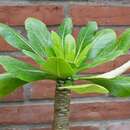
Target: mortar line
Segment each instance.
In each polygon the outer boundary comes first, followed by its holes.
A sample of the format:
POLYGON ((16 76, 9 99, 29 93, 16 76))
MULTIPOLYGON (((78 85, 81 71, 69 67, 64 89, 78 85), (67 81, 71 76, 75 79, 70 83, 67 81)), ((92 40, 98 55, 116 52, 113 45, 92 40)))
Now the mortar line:
MULTIPOLYGON (((130 98, 126 98, 125 100, 122 98, 117 98, 113 99, 111 96, 111 98, 105 97, 84 97, 80 98, 72 98, 71 100, 71 104, 85 104, 100 103, 118 103, 123 102, 121 103, 126 102, 130 102, 130 98)), ((33 106, 38 105, 51 105, 52 107, 53 103, 53 99, 46 99, 44 100, 27 100, 21 101, 9 102, 11 101, 5 102, 0 102, 0 108, 2 107, 11 106, 9 107, 18 106, 25 105, 23 106, 28 105, 35 105, 33 106)))
MULTIPOLYGON (((122 119, 118 119, 112 120, 114 119, 110 120, 102 120, 88 121, 72 121, 70 122, 70 126, 74 127, 79 126, 94 126, 103 125, 116 124, 121 123, 122 124, 129 123, 130 121, 130 119, 124 119, 126 120, 122 119)), ((0 128, 51 128, 52 124, 48 123, 48 124, 43 123, 45 124, 41 123, 35 124, 31 123, 33 124, 19 125, 10 125, 12 124, 8 125, 1 125, 0 128)))
POLYGON ((15 5, 19 6, 20 4, 20 6, 25 5, 39 5, 40 3, 40 5, 44 4, 42 5, 46 4, 51 5, 51 4, 55 5, 59 4, 57 5, 62 5, 69 2, 71 4, 78 4, 82 5, 86 4, 91 5, 101 5, 105 6, 103 5, 110 6, 108 5, 113 6, 122 6, 126 7, 128 6, 129 8, 130 4, 129 2, 121 2, 123 1, 119 2, 114 2, 116 1, 110 2, 111 1, 103 2, 92 1, 84 0, 79 0, 81 1, 77 0, 73 0, 69 1, 59 0, 53 1, 55 0, 46 0, 42 1, 42 0, 37 1, 35 0, 31 1, 31 2, 26 0, 20 1, 15 0, 11 1, 9 0, 5 0, 7 1, 2 1, 0 2, 0 6, 4 5, 8 5, 12 6, 12 5, 16 6, 15 5))

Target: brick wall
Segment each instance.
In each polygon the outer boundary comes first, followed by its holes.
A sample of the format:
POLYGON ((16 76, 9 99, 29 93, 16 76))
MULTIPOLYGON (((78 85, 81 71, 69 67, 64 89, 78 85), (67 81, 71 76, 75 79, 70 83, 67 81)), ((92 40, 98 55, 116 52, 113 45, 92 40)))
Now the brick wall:
MULTIPOLYGON (((99 23, 100 27, 109 27, 115 29, 118 35, 126 28, 130 26, 130 1, 128 0, 76 0, 71 1, 67 0, 52 1, 36 0, 25 0, 8 0, 4 1, 0 0, 0 22, 6 23, 10 25, 15 28, 24 35, 26 34, 24 28, 23 24, 25 19, 29 16, 37 17, 45 22, 51 30, 55 30, 58 24, 60 24, 64 17, 70 16, 73 20, 75 26, 74 30, 74 34, 76 38, 76 36, 79 30, 87 21, 91 20, 95 20, 99 23)), ((0 106, 0 130, 51 130, 51 125, 53 117, 53 101, 55 85, 54 81, 38 81, 38 82, 27 85, 13 93, 5 99, 1 99, 0 106)), ((71 122, 71 130, 130 130, 130 98, 118 98, 112 97, 108 95, 98 95, 94 94, 84 95, 79 95, 72 93, 71 114, 70 118, 71 122)), ((119 58, 114 61, 90 70, 83 73, 102 73, 111 70, 125 62, 130 59, 130 55, 126 55, 119 58)), ((23 55, 15 49, 6 44, 4 40, 0 38, 0 54, 6 54, 14 56, 29 63, 34 64, 32 60, 23 55)), ((2 66, 0 69, 0 73, 4 72, 3 71, 2 66)), ((126 72, 129 74, 130 70, 126 72)))

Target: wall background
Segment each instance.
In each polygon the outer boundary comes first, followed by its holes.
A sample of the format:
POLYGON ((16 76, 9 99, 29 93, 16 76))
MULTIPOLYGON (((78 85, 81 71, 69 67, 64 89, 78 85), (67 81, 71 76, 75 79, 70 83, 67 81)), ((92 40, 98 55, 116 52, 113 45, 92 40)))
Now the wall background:
MULTIPOLYGON (((24 35, 26 34, 23 26, 25 18, 29 16, 37 17, 42 20, 48 25, 50 30, 55 30, 58 24, 60 24, 64 17, 72 17, 75 26, 74 31, 74 35, 76 36, 79 30, 86 22, 91 20, 95 20, 99 23, 101 28, 104 27, 109 27, 115 29, 118 35, 126 28, 130 27, 130 0, 72 0, 74 1, 66 0, 47 1, 41 0, 0 0, 0 22, 6 23, 10 25, 24 35)), ((51 130, 51 124, 53 117, 53 107, 54 87, 55 83, 51 81, 39 81, 39 82, 24 86, 25 87, 19 89, 5 99, 1 100, 0 105, 0 130, 51 130)), ((124 98, 126 99, 112 97, 108 95, 98 95, 94 94, 88 95, 80 95, 72 94, 71 115, 70 117, 71 121, 71 130, 130 130, 130 98, 124 98)), ((126 55, 119 58, 114 61, 90 70, 84 73, 102 73, 113 69, 118 66, 119 66, 130 59, 130 55, 126 55)), ((34 62, 22 54, 17 50, 11 47, 7 44, 0 37, 0 55, 5 55, 7 54, 18 58, 30 63, 34 64, 34 62)), ((0 73, 4 72, 3 71, 2 67, 0 67, 0 73)), ((126 73, 126 74, 130 74, 130 70, 126 73)))

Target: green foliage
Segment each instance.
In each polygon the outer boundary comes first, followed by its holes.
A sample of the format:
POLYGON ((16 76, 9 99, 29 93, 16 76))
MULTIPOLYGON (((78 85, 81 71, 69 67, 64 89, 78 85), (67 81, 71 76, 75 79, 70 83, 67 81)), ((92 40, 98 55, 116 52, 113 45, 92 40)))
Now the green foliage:
POLYGON ((30 82, 37 80, 40 80, 46 78, 47 76, 44 72, 34 67, 29 64, 23 62, 11 57, 7 56, 0 56, 0 63, 8 73, 10 73, 17 78, 18 78, 25 81, 30 82))
POLYGON ((82 64, 78 71, 82 71, 87 69, 95 67, 101 64, 105 63, 109 61, 112 61, 121 55, 125 54, 121 51, 123 50, 116 50, 112 49, 114 50, 105 51, 99 55, 94 59, 92 60, 88 63, 82 64))
POLYGON ((109 78, 102 78, 97 76, 93 76, 91 77, 87 77, 85 78, 84 76, 84 79, 88 80, 98 85, 102 85, 101 86, 106 88, 113 96, 119 96, 123 97, 130 96, 130 77, 121 76, 117 76, 117 77, 111 79, 109 78))
POLYGON ((52 48, 54 52, 56 57, 59 58, 65 59, 64 58, 64 48, 62 46, 61 41, 62 43, 61 38, 56 32, 52 31, 51 33, 51 37, 53 42, 53 47, 52 48))
POLYGON ((95 84, 85 84, 83 85, 79 85, 67 86, 60 88, 63 89, 69 89, 75 92, 80 94, 89 93, 99 93, 106 94, 110 92, 105 88, 99 85, 95 84))
POLYGON ((9 92, 12 92, 17 88, 27 83, 27 82, 24 81, 16 78, 14 77, 10 74, 8 73, 4 73, 6 74, 1 74, 0 77, 0 96, 2 97, 7 95, 11 93, 9 92))
POLYGON ((28 41, 21 35, 17 32, 8 26, 4 24, 0 23, 0 35, 11 45, 16 48, 21 49, 28 50, 32 50, 30 46, 28 41))
POLYGON ((58 29, 58 33, 61 38, 62 42, 61 40, 61 43, 64 48, 64 46, 65 42, 64 44, 65 37, 67 34, 71 34, 72 33, 73 23, 72 25, 72 20, 70 18, 66 18, 63 22, 59 27, 58 29))
POLYGON ((96 22, 90 22, 84 27, 82 27, 79 33, 77 40, 77 48, 76 50, 77 54, 76 52, 75 63, 78 67, 81 62, 82 64, 82 60, 83 62, 87 57, 88 52, 90 48, 89 49, 89 45, 93 39, 95 34, 97 30, 98 29, 97 24, 96 22))
MULTIPOLYGON (((116 40, 115 33, 111 30, 106 36, 107 37, 109 38, 110 35, 111 38, 107 40, 109 41, 110 39, 114 41, 112 42, 107 43, 100 51, 100 47, 99 50, 100 52, 96 55, 97 56, 91 59, 90 57, 89 63, 83 63, 79 69, 79 71, 80 71, 91 68, 95 67, 101 64, 105 63, 109 61, 111 61, 115 59, 121 55, 123 55, 127 53, 130 47, 130 29, 127 29, 120 37, 118 40, 116 40), (111 32, 111 35, 110 33, 111 32)), ((102 41, 100 46, 103 47, 101 46, 103 41, 102 41)), ((105 43, 106 41, 104 37, 105 43)), ((92 53, 90 50, 90 54, 92 53)), ((98 44, 97 42, 96 44, 98 44)), ((98 49, 98 46, 97 47, 98 49)), ((94 54, 94 51, 93 52, 94 54)))
POLYGON ((65 55, 65 60, 66 60, 73 63, 74 61, 76 50, 76 44, 75 40, 71 34, 67 34, 65 38, 65 44, 64 48, 65 52, 64 51, 65 55))
POLYGON ((44 58, 43 58, 38 55, 37 55, 33 52, 25 50, 22 50, 23 53, 34 60, 36 62, 41 65, 43 65, 44 61, 45 62, 44 58))
POLYGON ((45 63, 43 67, 43 70, 47 72, 49 74, 56 76, 58 78, 66 79, 66 77, 71 77, 74 73, 74 72, 73 68, 70 66, 71 65, 64 60, 59 58, 48 58, 45 63))
POLYGON ((116 36, 115 32, 111 29, 104 29, 100 31, 99 31, 95 34, 94 38, 91 43, 93 45, 89 54, 89 58, 88 56, 89 59, 93 59, 97 57, 97 56, 101 51, 102 50, 106 47, 111 44, 114 44, 116 40, 116 36))
POLYGON ((94 36, 96 31, 97 31, 98 27, 97 28, 97 23, 95 22, 90 22, 84 27, 82 27, 79 33, 77 40, 77 57, 79 54, 83 49, 84 48, 89 44, 90 44, 93 39, 94 36))
POLYGON ((84 63, 85 63, 85 68, 86 66, 85 60, 86 62, 86 59, 88 56, 90 50, 92 46, 92 44, 88 44, 90 45, 86 45, 86 46, 81 52, 78 57, 79 58, 76 58, 74 62, 78 68, 80 65, 80 69, 82 69, 82 67, 81 67, 83 62, 84 63))
POLYGON ((130 29, 126 29, 125 33, 124 31, 123 33, 118 40, 117 50, 118 49, 119 49, 123 51, 125 53, 127 53, 129 48, 130 48, 130 29))
POLYGON ((41 21, 34 18, 27 18, 25 22, 25 29, 27 30, 28 38, 33 49, 33 51, 34 49, 36 53, 42 57, 51 56, 53 56, 53 52, 51 47, 52 45, 51 35, 50 34, 45 24, 41 22, 41 21))
POLYGON ((27 18, 25 22, 25 28, 27 31, 27 39, 13 29, 8 26, 4 24, 0 23, 0 36, 4 38, 8 43, 14 47, 19 49, 26 55, 32 58, 38 65, 35 67, 31 65, 17 59, 7 56, 0 56, 0 66, 1 64, 7 73, 0 75, 0 96, 4 96, 8 94, 13 91, 20 86, 37 80, 41 80, 48 79, 57 81, 64 80, 62 81, 73 80, 87 80, 92 82, 88 84, 78 85, 64 86, 59 89, 69 89, 77 93, 106 93, 110 92, 114 96, 130 96, 130 78, 123 76, 118 76, 114 78, 109 78, 99 77, 98 75, 92 76, 85 76, 81 77, 79 73, 84 70, 95 67, 99 65, 113 60, 119 56, 127 53, 130 47, 130 29, 128 29, 117 39, 115 32, 111 29, 104 29, 98 30, 97 23, 95 22, 90 22, 84 27, 80 31, 76 41, 72 35, 73 29, 72 19, 66 18, 63 22, 59 27, 57 32, 51 31, 51 34, 48 30, 45 24, 39 20, 34 18, 27 18))

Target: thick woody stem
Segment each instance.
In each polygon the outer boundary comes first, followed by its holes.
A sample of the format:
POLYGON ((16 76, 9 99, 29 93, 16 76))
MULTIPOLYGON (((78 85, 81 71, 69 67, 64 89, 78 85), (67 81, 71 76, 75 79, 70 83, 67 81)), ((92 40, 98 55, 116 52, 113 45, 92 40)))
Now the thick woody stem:
POLYGON ((61 81, 57 82, 55 96, 54 111, 54 119, 53 126, 53 130, 69 130, 69 115, 70 109, 69 111, 70 103, 70 91, 66 89, 59 89, 59 87, 61 87, 65 85, 66 84, 62 81, 63 82, 59 82, 61 81))

